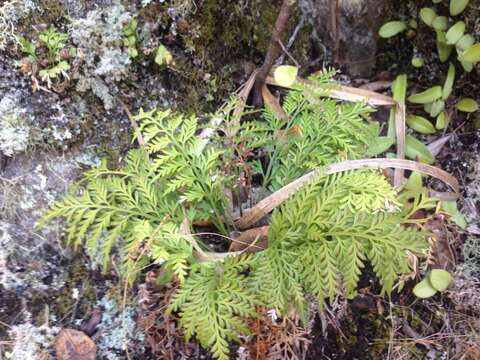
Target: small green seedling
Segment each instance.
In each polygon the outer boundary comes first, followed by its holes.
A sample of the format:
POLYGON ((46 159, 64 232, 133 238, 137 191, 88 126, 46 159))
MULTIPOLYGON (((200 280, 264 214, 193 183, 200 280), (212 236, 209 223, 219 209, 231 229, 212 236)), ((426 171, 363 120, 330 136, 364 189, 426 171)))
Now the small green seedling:
POLYGON ((60 51, 64 48, 66 44, 66 40, 68 39, 68 35, 64 33, 58 31, 54 26, 50 26, 47 30, 43 31, 39 36, 40 41, 47 47, 48 51, 48 58, 50 62, 54 62, 59 59, 60 55, 60 51))
POLYGON ((136 48, 136 40, 137 42, 136 33, 138 22, 135 18, 123 28, 123 43, 127 48, 127 53, 129 57, 134 58, 138 56, 138 52, 136 48))
POLYGON ((173 61, 173 57, 169 50, 163 45, 160 45, 157 49, 155 59, 155 63, 156 63, 161 66, 166 65, 170 65, 173 61))
POLYGON ((448 288, 451 283, 453 279, 451 275, 448 271, 441 269, 432 269, 427 277, 426 277, 414 287, 413 292, 417 297, 422 299, 429 298, 433 296, 438 292, 443 292, 448 288))

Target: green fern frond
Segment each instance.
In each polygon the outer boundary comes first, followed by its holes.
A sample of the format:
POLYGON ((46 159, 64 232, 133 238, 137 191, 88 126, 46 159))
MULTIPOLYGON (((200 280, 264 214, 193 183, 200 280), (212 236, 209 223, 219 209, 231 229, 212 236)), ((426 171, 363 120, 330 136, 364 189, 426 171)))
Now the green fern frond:
POLYGON ((382 286, 384 292, 390 292, 399 274, 408 271, 407 250, 417 253, 424 251, 426 246, 424 234, 418 230, 401 226, 402 218, 401 214, 396 206, 394 190, 383 177, 372 171, 357 171, 326 176, 322 175, 311 184, 300 191, 279 209, 273 212, 269 234, 269 248, 261 254, 257 254, 254 270, 254 280, 258 288, 262 288, 262 297, 268 306, 273 306, 285 313, 287 304, 296 304, 308 293, 315 295, 321 307, 324 298, 333 298, 340 290, 340 284, 345 287, 347 298, 355 296, 360 275, 367 261, 371 262, 382 286))
POLYGON ((246 285, 246 279, 243 273, 250 265, 250 260, 246 255, 237 257, 227 257, 223 263, 201 263, 194 267, 186 280, 174 296, 169 307, 170 311, 179 311, 181 316, 180 323, 184 330, 187 341, 195 334, 203 347, 209 347, 215 356, 219 359, 229 359, 229 340, 238 340, 238 332, 244 333, 248 331, 241 319, 247 317, 257 317, 255 306, 257 302, 253 294, 246 285))

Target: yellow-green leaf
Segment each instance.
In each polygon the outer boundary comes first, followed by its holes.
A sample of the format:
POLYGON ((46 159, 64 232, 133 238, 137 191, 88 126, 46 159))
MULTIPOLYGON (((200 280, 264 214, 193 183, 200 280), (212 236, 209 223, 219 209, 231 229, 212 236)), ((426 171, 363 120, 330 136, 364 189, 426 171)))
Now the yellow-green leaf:
POLYGON ((407 75, 405 74, 401 74, 396 77, 396 78, 392 83, 392 91, 394 100, 402 104, 406 103, 405 102, 407 87, 407 75))
POLYGON ((413 292, 418 298, 420 298, 424 299, 429 298, 433 296, 437 293, 437 289, 433 288, 428 279, 429 278, 425 278, 414 287, 413 292))
POLYGON ((466 50, 460 55, 459 60, 464 61, 475 63, 480 61, 480 43, 476 43, 466 50))
POLYGON ((471 62, 464 61, 460 61, 461 64, 463 68, 466 72, 471 72, 473 70, 474 64, 471 62))
POLYGON ((438 16, 433 20, 432 25, 432 26, 435 30, 440 31, 446 31, 448 28, 448 19, 444 16, 438 16))
POLYGON ((467 6, 469 2, 469 0, 450 0, 449 10, 451 15, 454 16, 455 16, 463 12, 467 6))
POLYGON ((432 123, 423 117, 414 115, 408 115, 406 119, 406 122, 409 127, 414 130, 420 133, 425 134, 434 134, 436 131, 432 123))
POLYGON ((276 68, 274 72, 274 77, 277 84, 281 86, 288 87, 289 87, 295 83, 298 72, 298 68, 294 66, 288 65, 281 65, 276 68))
POLYGON ((434 9, 426 7, 421 9, 419 14, 421 19, 426 25, 431 26, 437 15, 434 9))
POLYGON ((442 91, 442 99, 445 100, 449 97, 452 91, 455 78, 455 69, 454 65, 450 62, 447 76, 442 91))
POLYGON ((457 109, 463 112, 474 112, 478 110, 479 106, 477 102, 474 99, 470 98, 463 98, 459 100, 459 101, 456 105, 457 109))
POLYGON ((430 151, 425 144, 410 135, 406 135, 406 147, 405 151, 406 155, 409 159, 416 160, 418 159, 419 161, 424 163, 431 164, 434 162, 434 157, 430 151))
POLYGON ((438 291, 442 291, 446 290, 452 281, 452 277, 448 271, 441 269, 432 269, 429 276, 429 280, 432 287, 438 291))
POLYGON ((423 66, 424 65, 424 61, 423 57, 418 56, 414 56, 416 57, 413 57, 411 62, 414 67, 419 68, 423 66))
POLYGON ((434 86, 422 92, 412 95, 408 98, 409 102, 417 104, 424 104, 432 102, 442 97, 442 90, 441 86, 434 86))
POLYGON ((460 52, 464 51, 468 49, 475 43, 475 39, 472 35, 468 34, 465 34, 457 41, 456 46, 460 51, 460 52))
POLYGON ((447 113, 444 111, 443 111, 437 116, 436 120, 436 124, 435 125, 436 129, 440 130, 444 129, 449 120, 448 117, 447 113))
POLYGON ((172 55, 168 49, 163 45, 160 45, 157 49, 155 58, 155 62, 159 65, 168 65, 172 63, 173 59, 172 55))
POLYGON ((405 22, 401 21, 391 21, 386 23, 381 27, 379 31, 379 35, 383 38, 388 38, 392 37, 405 30, 406 30, 407 26, 405 22))
POLYGON ((453 25, 447 32, 445 36, 446 36, 446 40, 447 44, 453 45, 457 43, 464 34, 465 28, 465 24, 463 21, 459 21, 453 25))

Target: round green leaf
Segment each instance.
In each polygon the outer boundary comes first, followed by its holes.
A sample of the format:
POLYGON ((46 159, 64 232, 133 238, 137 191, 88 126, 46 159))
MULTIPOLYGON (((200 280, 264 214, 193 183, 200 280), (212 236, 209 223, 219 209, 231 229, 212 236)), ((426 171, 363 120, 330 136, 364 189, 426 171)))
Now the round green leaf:
POLYGON ((437 291, 435 288, 433 288, 428 279, 429 278, 425 278, 414 287, 413 292, 418 298, 423 298, 421 299, 429 298, 435 295, 437 291))
POLYGON ((434 157, 426 145, 412 136, 407 134, 405 142, 406 142, 406 147, 405 151, 406 155, 409 159, 416 160, 418 159, 419 161, 424 163, 431 164, 434 162, 434 157))
POLYGON ((460 101, 456 104, 456 108, 460 111, 465 112, 474 112, 478 110, 479 106, 477 102, 474 99, 470 98, 463 98, 459 100, 460 101))
POLYGON ((446 36, 446 40, 447 44, 453 45, 457 43, 464 34, 465 28, 465 24, 463 21, 459 21, 451 27, 447 32, 445 36, 446 36))
POLYGON ((431 26, 437 15, 434 9, 426 7, 421 9, 419 14, 421 19, 426 25, 431 26))
POLYGON ((429 279, 430 283, 433 288, 440 292, 446 290, 452 281, 452 277, 450 273, 448 271, 441 269, 434 269, 430 272, 429 279))
POLYGON ((442 91, 442 99, 445 100, 449 97, 452 91, 455 78, 455 69, 454 65, 450 62, 447 76, 442 91))
POLYGON ((462 13, 467 6, 469 2, 469 0, 450 0, 449 10, 451 15, 454 16, 458 15, 458 14, 462 13))
POLYGON ((432 102, 442 97, 442 90, 441 86, 434 86, 422 92, 412 95, 408 98, 409 102, 417 104, 424 104, 432 102))
POLYGON ((407 26, 405 22, 401 21, 391 21, 386 23, 381 27, 379 31, 379 35, 383 38, 388 38, 392 37, 405 30, 406 30, 407 26))
POLYGON ((281 65, 276 68, 274 72, 274 77, 277 84, 281 86, 288 87, 289 87, 295 83, 298 72, 298 68, 294 66, 288 65, 281 65))
POLYGON ((432 26, 435 30, 440 31, 446 31, 448 28, 448 19, 444 16, 438 16, 433 20, 432 25, 432 26))
POLYGON ((460 55, 459 60, 464 61, 475 63, 480 61, 480 43, 476 43, 466 50, 460 55))
POLYGON ((444 129, 449 120, 448 117, 447 113, 444 111, 443 111, 437 116, 436 120, 436 124, 435 125, 436 129, 440 130, 444 129))
POLYGON ((468 49, 475 43, 475 39, 472 35, 468 34, 465 34, 457 41, 456 46, 460 51, 460 52, 464 51, 468 49))
POLYGON ((432 123, 423 117, 414 115, 408 115, 406 119, 406 122, 409 127, 414 130, 420 133, 425 134, 434 134, 436 131, 432 123))
POLYGON ((411 62, 414 67, 419 68, 423 66, 424 65, 424 61, 423 57, 418 56, 414 56, 416 57, 413 57, 411 62))

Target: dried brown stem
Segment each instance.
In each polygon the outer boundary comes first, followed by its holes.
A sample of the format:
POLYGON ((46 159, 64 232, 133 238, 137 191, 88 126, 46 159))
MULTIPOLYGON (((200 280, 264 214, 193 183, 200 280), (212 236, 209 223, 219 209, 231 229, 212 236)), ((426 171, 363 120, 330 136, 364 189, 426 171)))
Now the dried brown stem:
POLYGON ((282 50, 280 45, 281 37, 287 26, 292 10, 296 4, 296 0, 283 0, 280 10, 272 31, 272 35, 265 59, 263 64, 258 71, 253 89, 253 106, 259 107, 263 104, 262 93, 262 88, 269 73, 276 60, 279 56, 282 50))

